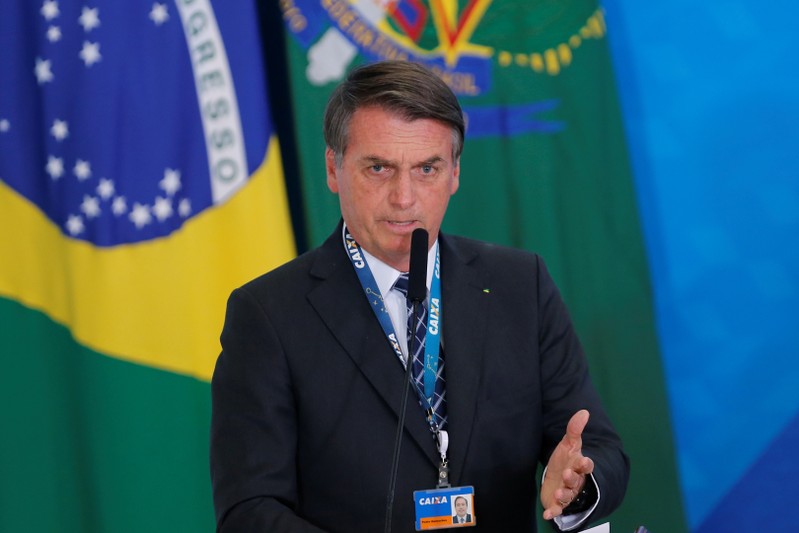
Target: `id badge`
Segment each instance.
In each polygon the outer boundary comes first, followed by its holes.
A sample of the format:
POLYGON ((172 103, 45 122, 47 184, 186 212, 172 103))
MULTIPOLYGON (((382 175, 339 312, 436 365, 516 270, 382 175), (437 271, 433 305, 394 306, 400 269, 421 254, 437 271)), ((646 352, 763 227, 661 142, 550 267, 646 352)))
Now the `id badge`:
POLYGON ((476 526, 476 516, 474 510, 474 488, 470 486, 415 491, 414 496, 416 515, 416 531, 461 527, 476 526))

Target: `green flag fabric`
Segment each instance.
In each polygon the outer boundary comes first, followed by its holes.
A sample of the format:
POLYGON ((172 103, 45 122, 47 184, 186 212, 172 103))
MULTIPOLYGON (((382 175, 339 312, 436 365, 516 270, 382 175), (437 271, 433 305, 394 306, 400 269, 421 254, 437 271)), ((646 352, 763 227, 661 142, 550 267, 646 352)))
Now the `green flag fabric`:
POLYGON ((338 199, 326 189, 320 119, 330 90, 356 65, 382 59, 404 59, 423 63, 440 75, 459 97, 468 120, 459 191, 451 202, 443 230, 542 253, 561 289, 589 358, 592 376, 623 439, 633 467, 626 501, 611 518, 613 530, 630 531, 643 522, 654 531, 685 531, 664 380, 655 328, 649 276, 607 41, 607 30, 602 11, 594 1, 405 0, 383 4, 337 0, 289 0, 281 2, 287 34, 290 77, 309 244, 320 244, 339 218, 338 199))
POLYGON ((176 2, 48 0, 4 3, 0 26, 0 243, 0 532, 101 532, 212 531, 214 527, 208 459, 211 375, 217 355, 226 299, 232 289, 295 255, 279 148, 268 111, 260 42, 251 0, 213 4, 208 0, 176 2))

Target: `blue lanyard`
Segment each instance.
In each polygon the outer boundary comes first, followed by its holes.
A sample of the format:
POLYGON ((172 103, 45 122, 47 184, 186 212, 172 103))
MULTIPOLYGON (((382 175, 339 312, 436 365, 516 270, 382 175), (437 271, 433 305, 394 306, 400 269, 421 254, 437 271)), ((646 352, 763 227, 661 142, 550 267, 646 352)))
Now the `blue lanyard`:
POLYGON ((432 279, 430 295, 430 302, 428 316, 425 349, 425 371, 424 376, 425 394, 430 404, 432 402, 438 370, 440 341, 441 307, 440 266, 439 252, 437 248, 436 253, 434 272, 432 279))
MULTIPOLYGON (((439 360, 441 313, 440 261, 439 254, 437 249, 434 272, 430 293, 430 301, 426 331, 424 366, 424 392, 415 386, 420 399, 426 404, 425 409, 428 413, 428 419, 434 432, 438 430, 434 417, 430 416, 432 412, 432 405, 439 360)), ((344 240, 347 251, 366 296, 390 344, 394 350, 404 368, 407 364, 401 350, 391 319, 385 307, 382 295, 360 247, 344 226, 344 240)))

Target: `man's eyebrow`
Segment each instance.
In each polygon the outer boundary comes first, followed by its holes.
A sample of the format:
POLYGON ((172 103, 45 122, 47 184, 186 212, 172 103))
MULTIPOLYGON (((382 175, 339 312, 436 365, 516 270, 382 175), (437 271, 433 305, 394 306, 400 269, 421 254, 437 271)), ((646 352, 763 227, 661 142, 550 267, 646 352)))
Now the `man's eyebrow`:
POLYGON ((446 160, 442 157, 437 155, 431 157, 426 160, 420 162, 419 165, 433 165, 440 162, 444 162, 446 160))
POLYGON ((392 162, 384 158, 377 156, 372 155, 368 155, 361 158, 360 157, 360 161, 364 163, 368 163, 372 165, 392 166, 393 164, 392 162))
MULTIPOLYGON (((367 155, 360 158, 360 163, 366 163, 370 165, 395 166, 399 165, 395 162, 390 160, 376 155, 367 155)), ((414 164, 414 166, 419 166, 434 165, 442 162, 446 162, 446 159, 438 155, 434 155, 426 159, 414 164)))

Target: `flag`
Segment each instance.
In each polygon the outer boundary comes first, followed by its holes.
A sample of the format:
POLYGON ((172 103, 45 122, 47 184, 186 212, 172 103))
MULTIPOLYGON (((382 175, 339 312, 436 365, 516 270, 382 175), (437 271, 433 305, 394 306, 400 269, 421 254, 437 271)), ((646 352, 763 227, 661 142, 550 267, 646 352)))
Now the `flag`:
POLYGON ((233 288, 295 256, 279 151, 268 109, 260 41, 253 2, 65 0, 9 1, 0 20, 0 75, 3 79, 0 103, 0 400, 4 430, 0 445, 0 531, 211 531, 214 526, 208 469, 209 381, 217 355, 226 299, 233 288))
POLYGON ((333 0, 294 0, 281 3, 288 39, 291 84, 295 93, 294 108, 310 244, 321 243, 339 216, 338 199, 326 190, 320 121, 329 91, 356 65, 382 59, 402 59, 424 63, 448 83, 459 98, 468 120, 459 191, 450 203, 443 230, 542 253, 562 291, 588 355, 592 376, 632 458, 631 481, 625 502, 612 518, 614 529, 631 530, 644 521, 653 530, 680 531, 685 529, 662 366, 656 335, 649 274, 609 52, 604 14, 595 1, 553 2, 470 0, 399 0, 384 2, 333 0))

